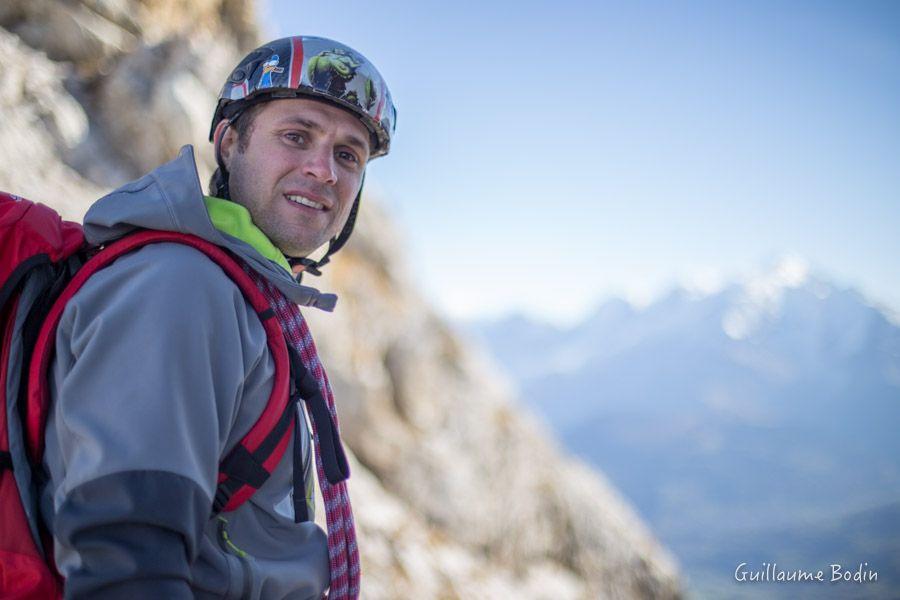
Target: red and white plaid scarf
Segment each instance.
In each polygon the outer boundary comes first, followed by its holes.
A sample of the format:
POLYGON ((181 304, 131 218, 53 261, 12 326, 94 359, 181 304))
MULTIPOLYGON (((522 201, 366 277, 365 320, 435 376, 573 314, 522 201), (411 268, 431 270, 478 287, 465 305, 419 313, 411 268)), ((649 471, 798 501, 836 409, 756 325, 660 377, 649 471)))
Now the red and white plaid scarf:
MULTIPOLYGON (((360 564, 353 515, 346 482, 342 481, 336 484, 330 484, 325 474, 320 448, 319 435, 314 419, 312 420, 317 472, 326 512, 328 546, 330 569, 330 588, 327 598, 333 600, 356 599, 360 592, 360 564)), ((309 329, 297 305, 286 298, 283 293, 252 269, 246 268, 248 273, 268 300, 276 315, 289 345, 297 350, 306 369, 314 375, 325 399, 336 429, 338 428, 338 419, 332 390, 309 329)))

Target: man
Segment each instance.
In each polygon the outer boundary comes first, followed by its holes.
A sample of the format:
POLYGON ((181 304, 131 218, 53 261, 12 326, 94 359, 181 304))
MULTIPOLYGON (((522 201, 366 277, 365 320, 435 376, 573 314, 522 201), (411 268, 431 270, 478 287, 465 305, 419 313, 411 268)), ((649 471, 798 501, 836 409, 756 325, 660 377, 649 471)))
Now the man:
MULTIPOLYGON (((320 598, 327 589, 331 598, 357 597, 359 572, 352 517, 345 486, 322 481, 328 457, 315 452, 302 404, 297 405, 292 443, 263 485, 235 511, 220 510, 228 503, 217 476, 219 465, 258 420, 273 389, 274 365, 263 324, 230 277, 204 254, 180 243, 157 243, 132 251, 92 276, 67 304, 58 328, 50 385, 54 408, 48 422, 44 463, 49 477, 42 496, 42 511, 54 540, 56 565, 64 578, 67 598, 320 598), (312 463, 316 461, 328 515, 328 537, 313 521, 312 463)), ((388 89, 375 68, 359 53, 330 39, 295 37, 273 41, 251 52, 231 74, 222 91, 210 129, 219 167, 211 183, 211 196, 203 197, 189 146, 173 161, 101 199, 86 213, 85 234, 93 244, 106 244, 138 228, 190 233, 229 250, 268 295, 290 345, 300 354, 323 395, 330 399, 330 388, 295 304, 332 310, 336 298, 299 284, 300 272, 316 272, 351 234, 367 162, 388 152, 396 115, 388 89), (316 262, 308 256, 327 241, 328 253, 316 262)), ((315 420, 318 443, 325 422, 315 420)))

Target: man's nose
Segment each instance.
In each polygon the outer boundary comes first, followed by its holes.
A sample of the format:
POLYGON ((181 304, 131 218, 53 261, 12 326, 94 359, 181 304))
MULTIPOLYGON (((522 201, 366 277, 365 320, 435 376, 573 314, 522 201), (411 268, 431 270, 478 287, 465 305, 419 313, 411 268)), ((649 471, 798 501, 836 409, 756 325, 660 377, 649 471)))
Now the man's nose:
POLYGON ((333 153, 330 148, 316 148, 311 150, 307 153, 303 168, 305 174, 325 184, 335 184, 337 178, 333 153))

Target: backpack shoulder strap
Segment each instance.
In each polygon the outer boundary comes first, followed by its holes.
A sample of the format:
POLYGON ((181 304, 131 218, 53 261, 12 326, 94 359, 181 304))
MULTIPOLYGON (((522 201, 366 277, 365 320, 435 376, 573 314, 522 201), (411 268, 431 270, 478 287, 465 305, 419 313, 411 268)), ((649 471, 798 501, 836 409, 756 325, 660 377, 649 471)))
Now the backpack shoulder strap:
POLYGON ((235 258, 221 247, 196 236, 174 232, 144 230, 127 236, 106 247, 90 259, 75 275, 53 306, 40 330, 29 370, 28 408, 24 419, 30 456, 36 463, 41 460, 43 449, 43 429, 46 423, 49 401, 48 370, 52 359, 57 328, 66 304, 93 274, 109 265, 119 257, 148 244, 168 242, 185 244, 199 250, 219 265, 238 287, 259 317, 267 336, 267 343, 275 364, 275 379, 270 397, 265 408, 254 425, 220 465, 214 512, 234 510, 249 498, 266 480, 283 456, 291 437, 295 419, 290 394, 290 365, 286 342, 274 312, 263 294, 235 258))

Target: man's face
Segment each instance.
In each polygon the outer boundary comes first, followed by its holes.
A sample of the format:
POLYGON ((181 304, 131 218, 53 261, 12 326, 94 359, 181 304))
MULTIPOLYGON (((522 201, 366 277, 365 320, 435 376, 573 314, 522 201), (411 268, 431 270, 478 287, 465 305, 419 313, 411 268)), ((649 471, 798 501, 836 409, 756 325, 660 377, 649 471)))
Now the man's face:
POLYGON ((232 126, 225 130, 221 145, 222 158, 230 174, 229 185, 232 199, 248 208, 254 222, 283 253, 294 258, 306 256, 336 235, 343 227, 360 186, 364 169, 370 153, 368 131, 355 116, 335 106, 308 99, 281 99, 265 102, 257 113, 245 140, 239 145, 237 131, 232 126))

